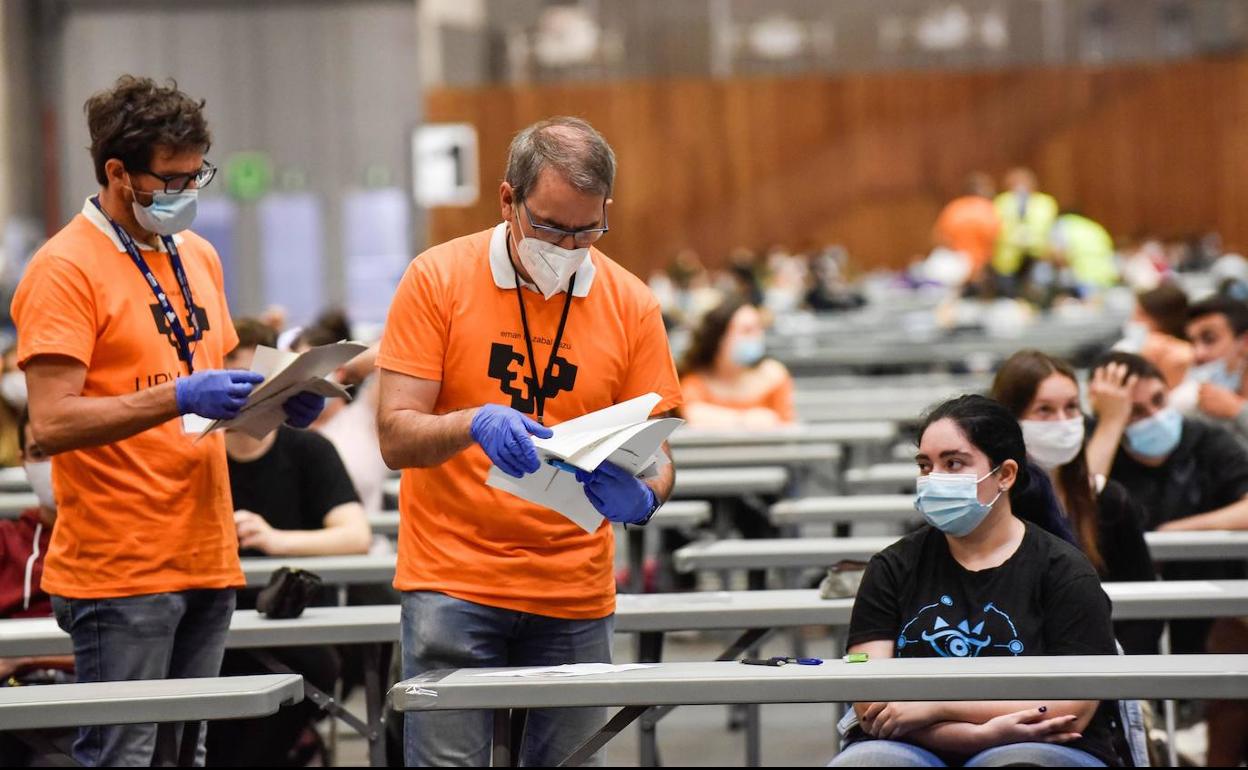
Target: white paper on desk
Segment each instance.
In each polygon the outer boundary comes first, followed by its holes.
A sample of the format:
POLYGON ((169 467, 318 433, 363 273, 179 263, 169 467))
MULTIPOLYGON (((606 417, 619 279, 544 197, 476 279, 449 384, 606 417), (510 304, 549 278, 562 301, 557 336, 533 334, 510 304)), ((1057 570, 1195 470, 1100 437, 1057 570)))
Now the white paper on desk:
POLYGON ((349 400, 349 394, 339 385, 325 378, 333 371, 366 350, 368 346, 353 342, 338 342, 313 348, 300 354, 258 345, 251 369, 265 376, 265 380, 252 391, 246 403, 234 419, 214 421, 200 434, 200 438, 215 430, 226 428, 239 431, 260 439, 279 427, 287 419, 282 405, 289 398, 301 392, 309 391, 327 398, 339 397, 349 400))
POLYGON ((633 670, 653 668, 655 664, 617 664, 595 663, 583 663, 579 664, 566 664, 549 667, 472 674, 478 677, 514 678, 563 678, 625 672, 633 670))
POLYGON ((559 512, 590 533, 597 530, 604 519, 589 501, 574 474, 551 466, 547 460, 556 459, 591 472, 608 460, 636 476, 647 478, 656 474, 668 460, 660 448, 670 435, 683 421, 675 418, 647 419, 662 398, 657 394, 650 393, 574 419, 552 427, 553 437, 532 440, 542 464, 538 471, 517 479, 492 466, 486 480, 488 486, 508 492, 523 499, 559 512))

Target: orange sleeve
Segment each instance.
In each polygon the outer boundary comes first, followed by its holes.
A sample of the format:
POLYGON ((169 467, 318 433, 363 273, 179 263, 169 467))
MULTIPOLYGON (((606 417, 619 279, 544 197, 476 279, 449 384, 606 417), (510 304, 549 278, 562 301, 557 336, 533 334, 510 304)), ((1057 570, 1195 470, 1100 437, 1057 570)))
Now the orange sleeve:
POLYGON ((652 300, 641 320, 636 335, 632 338, 627 379, 622 383, 617 403, 651 392, 659 393, 661 400, 655 409, 655 413, 662 413, 678 409, 682 403, 681 391, 665 328, 658 303, 652 300))
POLYGON ((794 385, 792 377, 786 369, 782 380, 769 394, 766 400, 766 406, 774 411, 783 422, 792 423, 796 421, 796 413, 794 403, 794 385))
POLYGON ((222 355, 228 355, 238 346, 239 340, 229 308, 224 286, 223 269, 218 255, 213 246, 205 240, 204 245, 209 257, 210 269, 217 292, 220 305, 220 317, 222 321, 222 355))
POLYGON ((439 381, 443 380, 443 370, 448 336, 447 319, 448 309, 444 306, 443 295, 430 259, 420 255, 409 265, 396 292, 389 310, 379 350, 377 362, 378 367, 424 379, 439 381))
POLYGON ((89 367, 97 334, 97 315, 91 281, 72 260, 51 254, 44 254, 31 261, 16 291, 11 306, 11 314, 18 332, 18 365, 23 369, 32 357, 48 354, 68 356, 89 367))

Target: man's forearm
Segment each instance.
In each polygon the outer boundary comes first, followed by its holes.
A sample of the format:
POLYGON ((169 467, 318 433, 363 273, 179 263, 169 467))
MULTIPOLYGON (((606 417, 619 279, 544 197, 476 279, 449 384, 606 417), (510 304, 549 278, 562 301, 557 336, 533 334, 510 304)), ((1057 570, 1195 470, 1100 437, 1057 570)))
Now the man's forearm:
POLYGON ((1241 500, 1228 506, 1212 511, 1171 521, 1163 525, 1160 529, 1168 531, 1176 531, 1241 530, 1248 529, 1248 500, 1241 500))
POLYGON ((1088 441, 1085 454, 1090 475, 1094 478, 1099 475, 1108 478, 1129 418, 1121 419, 1105 419, 1099 420, 1093 433, 1088 441))
POLYGON ((657 475, 645 481, 661 504, 665 503, 670 497, 674 486, 675 474, 675 467, 671 459, 670 447, 665 441, 660 450, 667 455, 669 462, 661 468, 657 475))
POLYGON ((36 442, 45 453, 54 454, 70 450, 111 444, 143 432, 179 416, 174 382, 164 384, 120 396, 107 397, 67 396, 31 407, 31 422, 36 442))
POLYGON ((441 464, 473 444, 471 425, 477 409, 473 408, 440 415, 432 415, 409 409, 394 411, 384 418, 378 428, 383 459, 390 469, 434 467, 441 464))

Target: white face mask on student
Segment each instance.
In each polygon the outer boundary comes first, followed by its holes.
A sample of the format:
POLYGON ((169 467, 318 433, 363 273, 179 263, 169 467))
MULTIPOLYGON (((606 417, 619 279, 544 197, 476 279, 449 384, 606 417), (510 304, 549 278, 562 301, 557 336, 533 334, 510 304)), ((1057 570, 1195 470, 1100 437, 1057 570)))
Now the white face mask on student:
POLYGON ((1082 416, 1065 420, 1024 420, 1020 421, 1027 454, 1046 471, 1063 466, 1072 461, 1083 445, 1085 427, 1082 416))

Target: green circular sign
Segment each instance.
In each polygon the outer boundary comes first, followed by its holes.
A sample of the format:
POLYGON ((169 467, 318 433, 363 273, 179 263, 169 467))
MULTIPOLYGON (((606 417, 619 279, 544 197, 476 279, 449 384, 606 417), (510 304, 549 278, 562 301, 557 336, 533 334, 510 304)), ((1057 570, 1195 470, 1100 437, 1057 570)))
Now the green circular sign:
POLYGON ((264 152, 242 152, 231 155, 227 162, 225 171, 227 187, 231 196, 240 201, 254 201, 264 196, 268 191, 273 179, 273 167, 271 158, 264 152))

